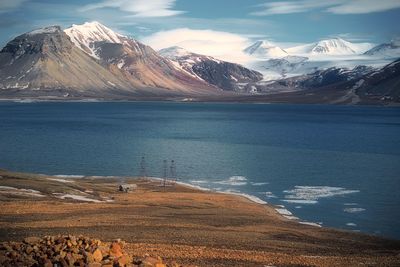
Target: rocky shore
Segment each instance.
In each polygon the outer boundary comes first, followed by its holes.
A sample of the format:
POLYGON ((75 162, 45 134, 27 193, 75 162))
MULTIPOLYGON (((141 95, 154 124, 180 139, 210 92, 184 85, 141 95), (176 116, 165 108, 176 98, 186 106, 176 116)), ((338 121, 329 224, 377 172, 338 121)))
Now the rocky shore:
POLYGON ((47 236, 43 238, 35 237, 30 237, 24 238, 23 242, 6 242, 0 243, 0 266, 8 267, 23 266, 64 267, 76 266, 85 267, 180 267, 181 265, 174 263, 167 264, 159 257, 152 257, 148 255, 141 257, 135 257, 129 254, 124 251, 125 242, 118 239, 110 243, 104 243, 98 239, 92 239, 87 237, 70 235, 66 236, 47 236))

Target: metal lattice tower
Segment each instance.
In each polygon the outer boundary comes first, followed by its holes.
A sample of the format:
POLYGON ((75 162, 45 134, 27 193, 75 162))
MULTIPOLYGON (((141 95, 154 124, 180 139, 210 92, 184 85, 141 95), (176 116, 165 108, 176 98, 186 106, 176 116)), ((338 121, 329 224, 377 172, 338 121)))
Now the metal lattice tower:
POLYGON ((171 160, 170 171, 170 176, 172 181, 176 182, 177 178, 176 177, 176 168, 175 161, 173 160, 171 160))
POLYGON ((163 178, 162 183, 164 184, 162 184, 165 188, 167 181, 167 160, 163 160, 163 178))
POLYGON ((141 157, 140 166, 140 177, 147 177, 147 173, 146 166, 145 157, 143 156, 141 157))

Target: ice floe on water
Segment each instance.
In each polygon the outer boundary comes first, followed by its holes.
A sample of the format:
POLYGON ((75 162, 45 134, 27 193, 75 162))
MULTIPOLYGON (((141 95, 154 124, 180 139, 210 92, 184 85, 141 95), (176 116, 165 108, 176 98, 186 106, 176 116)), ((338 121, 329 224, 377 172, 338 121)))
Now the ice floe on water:
POLYGON ((258 193, 268 198, 277 198, 272 192, 268 191, 266 192, 260 192, 258 193))
POLYGON ((270 184, 267 182, 251 182, 250 181, 251 185, 256 186, 260 186, 270 184))
POLYGON ((218 184, 228 185, 233 186, 240 186, 247 185, 247 178, 243 176, 231 176, 226 180, 222 180, 213 182, 213 183, 218 184))
POLYGON ((361 208, 344 208, 343 211, 349 213, 359 213, 364 211, 367 209, 361 208))
POLYGON ((282 191, 287 194, 283 200, 284 201, 289 203, 308 204, 314 204, 318 203, 318 200, 322 198, 327 198, 361 192, 358 190, 351 190, 340 187, 322 186, 295 186, 294 189, 282 191))
POLYGON ((349 222, 350 223, 346 223, 346 226, 355 227, 357 226, 357 224, 349 222))
POLYGON ((288 203, 303 204, 315 204, 319 202, 316 200, 312 200, 296 199, 283 199, 283 201, 288 203))
POLYGON ((44 195, 39 191, 31 189, 21 189, 13 187, 5 186, 0 186, 0 194, 18 195, 23 196, 43 197, 45 197, 45 195, 44 195))

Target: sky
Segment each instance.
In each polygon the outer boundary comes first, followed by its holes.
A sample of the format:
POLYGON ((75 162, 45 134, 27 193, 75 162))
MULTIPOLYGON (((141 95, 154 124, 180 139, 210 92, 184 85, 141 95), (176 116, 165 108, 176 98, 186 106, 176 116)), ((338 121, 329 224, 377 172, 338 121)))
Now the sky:
POLYGON ((0 46, 2 47, 13 38, 25 32, 38 28, 51 25, 59 25, 64 28, 88 21, 98 21, 116 31, 140 40, 156 49, 160 49, 172 45, 179 45, 192 48, 193 52, 218 54, 228 50, 233 51, 242 49, 256 40, 267 40, 276 43, 285 48, 299 44, 315 42, 326 38, 339 37, 352 42, 368 42, 376 44, 387 42, 400 36, 400 0, 277 0, 273 1, 259 0, 71 0, 67 1, 47 0, 0 0, 0 46))

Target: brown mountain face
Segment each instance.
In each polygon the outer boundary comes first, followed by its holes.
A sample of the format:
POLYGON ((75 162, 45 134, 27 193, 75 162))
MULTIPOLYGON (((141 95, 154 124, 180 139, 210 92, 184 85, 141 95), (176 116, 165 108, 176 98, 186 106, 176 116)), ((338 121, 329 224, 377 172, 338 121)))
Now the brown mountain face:
POLYGON ((117 88, 121 90, 129 90, 131 86, 128 82, 113 74, 106 68, 99 64, 86 54, 76 47, 74 45, 66 34, 57 26, 53 26, 23 34, 17 37, 6 45, 0 52, 0 86, 2 95, 7 95, 58 96, 64 95, 67 96, 94 96, 100 93, 107 95, 117 88))
POLYGON ((98 60, 112 72, 118 75, 123 75, 135 88, 159 88, 166 89, 169 94, 193 95, 206 95, 219 93, 219 89, 203 80, 194 77, 175 67, 171 61, 161 56, 149 46, 143 44, 136 40, 114 32, 105 26, 97 22, 89 22, 82 25, 74 25, 70 28, 66 29, 65 32, 71 39, 74 44, 92 57, 98 60))
POLYGON ((175 69, 170 61, 161 57, 149 47, 128 38, 124 39, 122 43, 111 43, 104 41, 92 43, 100 57, 95 57, 80 47, 58 26, 52 26, 23 34, 10 41, 0 52, 0 96, 9 97, 66 97, 126 98, 141 96, 175 96, 211 94, 219 94, 219 89, 175 69))
POLYGON ((191 75, 220 88, 226 91, 245 92, 248 84, 251 83, 255 83, 263 79, 263 75, 256 71, 246 68, 239 64, 224 61, 208 56, 190 52, 180 47, 175 46, 160 50, 159 53, 163 56, 173 61, 183 70, 191 75))

